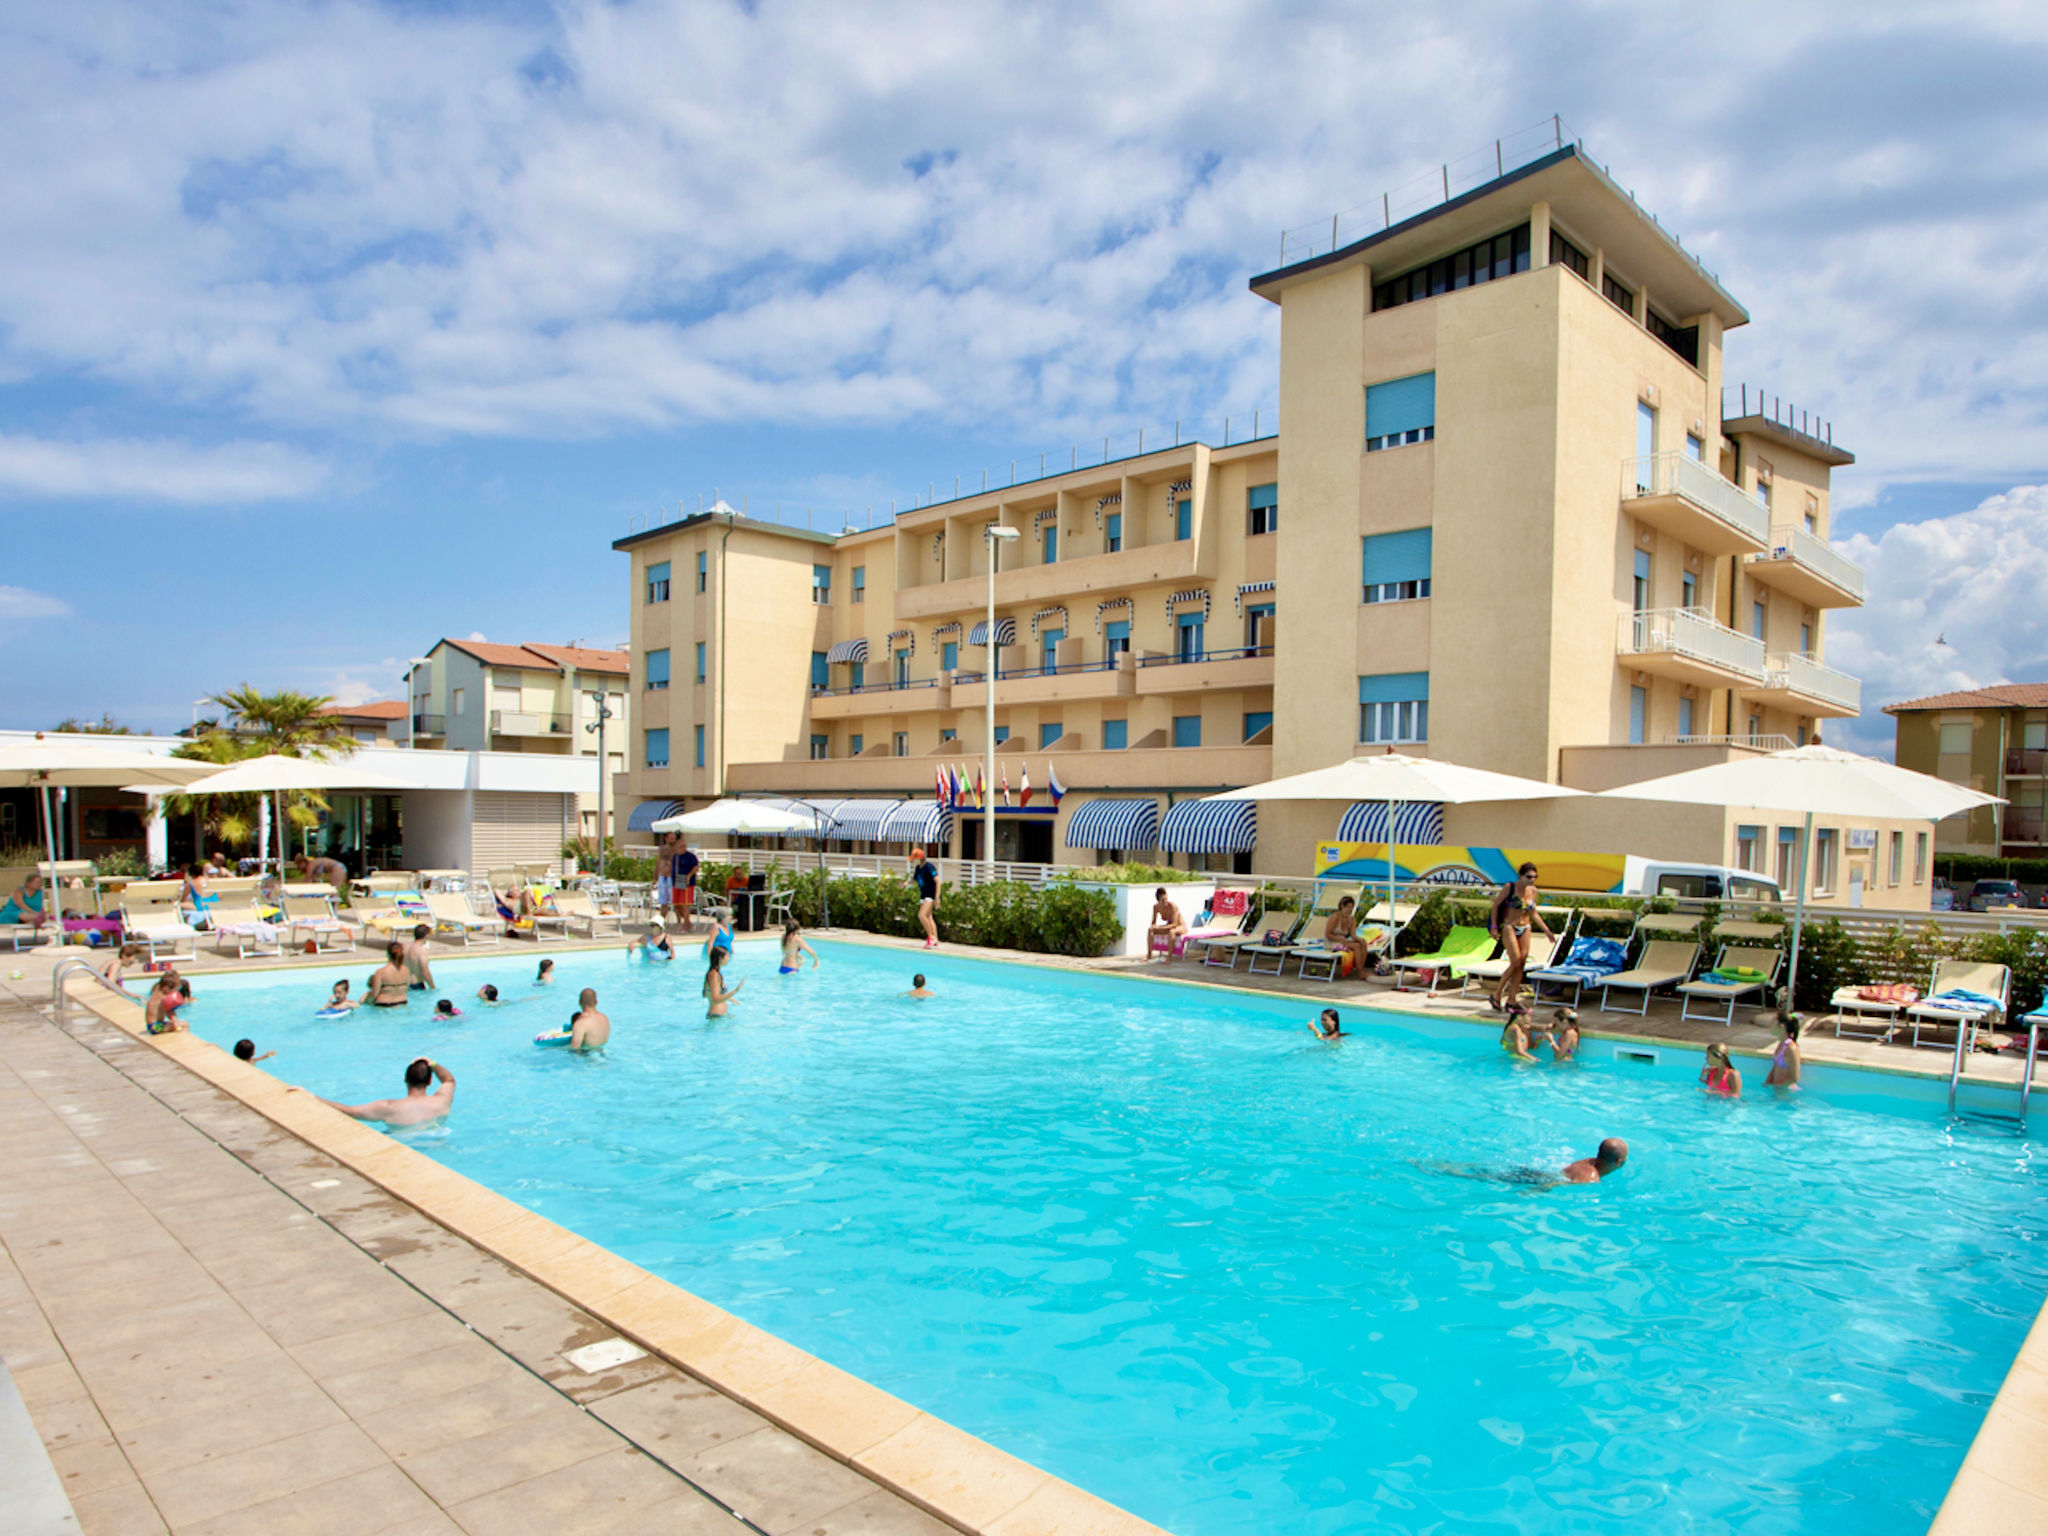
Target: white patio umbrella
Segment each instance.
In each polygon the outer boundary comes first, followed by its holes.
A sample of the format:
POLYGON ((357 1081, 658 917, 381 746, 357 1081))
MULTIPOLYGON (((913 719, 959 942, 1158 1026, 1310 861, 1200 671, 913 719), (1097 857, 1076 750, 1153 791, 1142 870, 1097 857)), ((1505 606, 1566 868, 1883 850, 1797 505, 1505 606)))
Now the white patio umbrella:
POLYGON ((1867 757, 1817 744, 1739 759, 1603 791, 1603 797, 1725 807, 1736 806, 1804 816, 1787 991, 1796 999, 1796 982, 1815 812, 1854 818, 1937 821, 1978 807, 2004 802, 1998 797, 1867 757))
POLYGON ((1511 775, 1397 753, 1358 757, 1324 768, 1206 797, 1210 801, 1381 801, 1387 805, 1389 917, 1396 927, 1393 833, 1396 806, 1411 803, 1474 803, 1524 801, 1579 796, 1583 791, 1511 775))
POLYGON ((141 793, 182 786, 210 772, 212 766, 132 747, 53 739, 38 735, 34 740, 0 744, 0 786, 37 788, 43 813, 47 849, 54 876, 56 861, 52 789, 70 787, 117 788, 136 787, 141 793))
POLYGON ((796 812, 758 801, 722 798, 703 808, 652 822, 649 829, 657 833, 681 832, 685 833, 777 836, 796 834, 811 835, 819 841, 821 883, 821 927, 829 927, 829 879, 823 846, 826 817, 822 811, 796 812))
POLYGON ((399 790, 410 786, 362 766, 347 758, 329 760, 272 754, 217 768, 183 786, 185 794, 266 793, 275 796, 274 822, 277 830, 280 880, 284 875, 287 847, 281 795, 287 791, 365 790, 399 790))

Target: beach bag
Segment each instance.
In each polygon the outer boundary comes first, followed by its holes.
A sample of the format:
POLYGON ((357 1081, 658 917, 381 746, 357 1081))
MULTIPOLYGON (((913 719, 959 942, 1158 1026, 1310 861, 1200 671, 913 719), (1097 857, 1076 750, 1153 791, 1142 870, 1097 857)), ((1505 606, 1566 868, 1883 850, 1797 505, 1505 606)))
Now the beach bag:
POLYGON ((1263 937, 1262 942, 1264 946, 1279 947, 1285 943, 1286 935, 1281 929, 1267 929, 1263 937))

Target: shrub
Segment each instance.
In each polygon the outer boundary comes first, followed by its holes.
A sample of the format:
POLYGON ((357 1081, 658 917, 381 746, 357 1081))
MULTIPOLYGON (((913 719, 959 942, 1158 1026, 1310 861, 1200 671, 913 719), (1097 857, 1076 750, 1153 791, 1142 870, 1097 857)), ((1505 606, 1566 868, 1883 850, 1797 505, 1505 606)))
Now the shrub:
POLYGON ((2048 859, 2008 859, 1979 855, 1940 855, 1934 859, 1934 873, 1958 884, 1988 878, 2005 878, 2032 885, 2048 885, 2048 859))
POLYGON ((1826 1011, 1837 988, 1867 981, 1868 973, 1859 954, 1860 945, 1835 917, 1821 923, 1807 922, 1802 934, 1799 959, 1799 973, 1793 1007, 1807 1011, 1826 1011))
POLYGON ((1158 886, 1212 880, 1216 876, 1138 862, 1106 864, 1092 867, 1082 866, 1061 869, 1053 878, 1062 883, 1077 882, 1158 886))
POLYGON ((1439 948, 1457 918, 1457 906, 1447 891, 1432 891, 1418 906, 1414 915, 1396 938, 1396 955, 1401 956, 1432 953, 1439 948))
POLYGON ((93 859, 96 874, 102 878, 121 878, 140 879, 147 874, 146 862, 140 852, 131 847, 123 847, 93 859))
POLYGON ((1963 954, 1969 960, 2007 965, 2013 974, 2007 1018, 2015 1020, 2039 1007, 2043 999, 2044 983, 2048 983, 2048 947, 2038 932, 2027 928, 1997 933, 1977 934, 1964 945, 1963 954))
MULTIPOLYGON (((1056 882, 1040 891, 1018 882, 1001 881, 978 885, 947 885, 933 914, 943 940, 985 947, 1086 957, 1102 954, 1122 934, 1113 898, 1105 892, 1083 890, 1068 882, 1056 882)), ((831 926, 901 937, 919 936, 915 887, 903 876, 836 877, 823 889, 819 871, 771 871, 771 886, 792 891, 792 916, 809 927, 822 922, 821 887, 829 897, 831 926)))

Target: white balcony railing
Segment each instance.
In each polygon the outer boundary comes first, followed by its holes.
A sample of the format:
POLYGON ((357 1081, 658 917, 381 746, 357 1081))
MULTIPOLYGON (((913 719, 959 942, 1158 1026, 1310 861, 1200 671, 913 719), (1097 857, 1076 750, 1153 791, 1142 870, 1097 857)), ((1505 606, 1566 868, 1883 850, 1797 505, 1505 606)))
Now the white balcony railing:
POLYGON ((1673 494, 1758 543, 1770 542, 1770 509, 1700 462, 1682 453, 1666 453, 1625 460, 1623 500, 1673 494))
POLYGON ((1618 651, 1625 655, 1665 654, 1683 657, 1763 684, 1767 675, 1765 644, 1718 623, 1707 610, 1694 607, 1640 611, 1621 616, 1618 651))
POLYGON ((1768 683, 1775 688, 1784 688, 1805 698, 1816 699, 1854 713, 1860 712, 1861 685, 1860 679, 1827 666, 1807 655, 1795 652, 1771 656, 1768 661, 1768 683))
POLYGON ((1835 550, 1827 540, 1796 523, 1773 526, 1770 535, 1771 549, 1764 554, 1750 557, 1755 560, 1791 560, 1805 567, 1841 590, 1851 593, 1860 601, 1864 592, 1864 574, 1861 568, 1835 550))

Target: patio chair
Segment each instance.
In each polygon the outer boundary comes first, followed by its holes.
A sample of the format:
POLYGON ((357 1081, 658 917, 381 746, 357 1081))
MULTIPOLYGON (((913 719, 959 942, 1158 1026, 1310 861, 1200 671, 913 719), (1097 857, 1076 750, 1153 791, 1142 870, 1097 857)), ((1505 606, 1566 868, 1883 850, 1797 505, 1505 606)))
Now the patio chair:
POLYGON ((230 943, 234 945, 237 958, 262 957, 282 957, 283 951, 278 925, 261 918, 253 904, 244 903, 239 905, 218 904, 210 909, 211 921, 209 931, 216 941, 216 952, 225 954, 230 943))
POLYGON ((1416 990, 1410 983, 1410 977, 1425 977, 1424 990, 1433 994, 1439 981, 1450 979, 1453 966, 1478 963, 1490 955, 1496 944, 1494 936, 1482 927, 1458 925, 1451 928, 1436 951, 1426 954, 1396 958, 1389 962, 1396 973, 1395 991, 1416 990))
POLYGON ((1310 898, 1304 922, 1300 923, 1287 943, 1282 945, 1258 944, 1246 947, 1250 959, 1249 969, 1252 973, 1282 975, 1288 959, 1319 958, 1332 954, 1325 942, 1326 930, 1339 905, 1347 896, 1355 902, 1362 888, 1355 884, 1331 884, 1316 889, 1310 898), (1273 970, 1264 972, 1261 962, 1268 958, 1273 960, 1273 970))
POLYGON ((478 914, 473 910, 465 893, 453 890, 430 890, 423 895, 437 933, 456 935, 466 947, 472 937, 479 935, 494 937, 503 935, 506 924, 494 913, 487 916, 478 914))
POLYGON ((1919 1046, 1922 1028, 1937 1029, 1947 1025, 1970 1034, 1965 1050, 1973 1048, 1976 1028, 2006 1014, 2010 1003, 2011 971, 2003 964, 1946 959, 1936 964, 1926 998, 1906 1008, 1913 1030, 1913 1045, 1919 1046))
POLYGON ((1649 939, 1632 968, 1609 975, 1602 980, 1601 1012, 1627 1012, 1645 1016, 1654 991, 1689 981, 1697 965, 1701 948, 1699 942, 1676 939, 1649 939), (1641 1006, 1635 1010, 1610 1007, 1609 1001, 1616 988, 1626 992, 1638 992, 1641 997, 1641 1006))
POLYGON ((122 891, 120 912, 123 930, 128 942, 143 946, 153 960, 161 953, 195 959, 198 930, 184 921, 178 900, 182 887, 182 881, 145 881, 131 883, 122 891))
POLYGON ((1834 1014, 1837 1038, 1850 1038, 1888 1041, 1903 1022, 1906 1008, 1920 1001, 1923 995, 1921 989, 1908 983, 1883 983, 1839 988, 1831 996, 1830 1006, 1834 1014), (1873 1030, 1869 1025, 1871 1020, 1882 1020, 1882 1026, 1873 1030), (1853 1019, 1859 1027, 1853 1031, 1847 1028, 1853 1019))
POLYGON ((1760 1001, 1767 1002, 1778 981, 1786 953, 1774 942, 1787 931, 1780 925, 1733 921, 1717 925, 1714 936, 1722 946, 1711 970, 1677 988, 1682 1000, 1681 1019, 1701 1018, 1732 1026, 1736 1003, 1755 992, 1761 994, 1760 1001), (1715 1001, 1724 1005, 1722 1012, 1705 1011, 1697 1015, 1690 1012, 1696 1001, 1704 1008, 1715 1001))
MULTIPOLYGON (((1260 962, 1264 958, 1273 958, 1275 963, 1271 974, 1278 975, 1286 955, 1292 953, 1296 940, 1302 937, 1313 921, 1312 914, 1305 911, 1295 915, 1291 923, 1282 933, 1278 942, 1273 942, 1271 930, 1258 941, 1243 945, 1239 951, 1248 957, 1248 970, 1255 975, 1261 972, 1260 962)), ((1316 936, 1320 937, 1321 930, 1327 923, 1326 916, 1316 928, 1316 936)))
POLYGON ((1219 927, 1189 938, 1187 953, 1198 957, 1203 965, 1222 965, 1234 970, 1238 957, 1248 946, 1261 942, 1266 911, 1264 890, 1251 891, 1244 912, 1233 926, 1226 929, 1219 927))
MULTIPOLYGON (((1511 964, 1504 953, 1496 957, 1453 966, 1452 973, 1460 978, 1459 996, 1467 996, 1475 984, 1498 984, 1505 976, 1511 964)), ((1562 941, 1562 935, 1533 933, 1529 937, 1529 949, 1522 978, 1527 982, 1536 970, 1549 964, 1562 941)))
POLYGON ((1148 943, 1148 958, 1165 950, 1169 959, 1186 957, 1194 946, 1213 938, 1229 938, 1239 934, 1252 905, 1253 888, 1238 886, 1219 886, 1213 894, 1209 908, 1211 922, 1183 933, 1177 940, 1168 940, 1162 936, 1150 936, 1148 943))
POLYGON ((303 936, 311 936, 318 951, 338 947, 345 951, 353 948, 357 937, 355 927, 341 918, 335 909, 333 888, 325 883, 290 883, 281 888, 282 919, 290 945, 297 949, 303 936))
POLYGON ((1525 971, 1525 977, 1532 985, 1535 1003, 1566 1001, 1568 1006, 1578 1007, 1585 987, 1600 985, 1607 977, 1626 969, 1628 942, 1625 938, 1582 935, 1573 941, 1563 961, 1525 971), (1545 999, 1543 990, 1546 983, 1571 989, 1568 1001, 1561 996, 1545 999))
POLYGON ((579 923, 585 926, 586 937, 596 938, 600 924, 608 924, 623 937, 624 921, 620 914, 602 910, 586 889, 562 889, 553 893, 553 907, 565 920, 565 930, 579 923))

